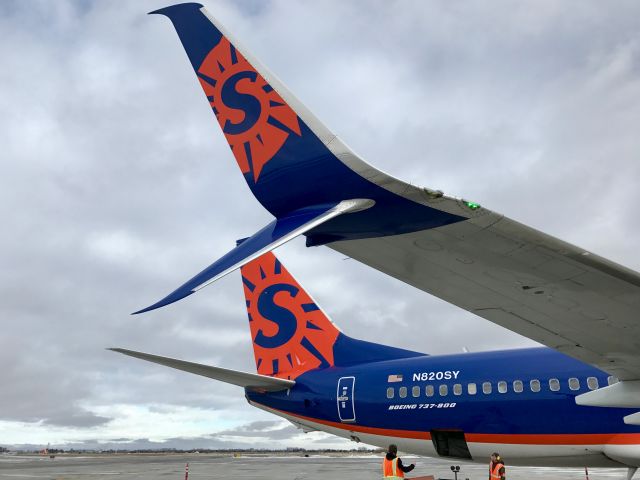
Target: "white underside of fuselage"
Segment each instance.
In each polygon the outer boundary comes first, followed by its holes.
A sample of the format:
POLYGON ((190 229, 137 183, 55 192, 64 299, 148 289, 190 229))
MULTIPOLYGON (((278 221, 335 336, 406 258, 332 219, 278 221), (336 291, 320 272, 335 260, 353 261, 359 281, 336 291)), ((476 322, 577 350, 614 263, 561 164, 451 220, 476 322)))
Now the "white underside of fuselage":
MULTIPOLYGON (((472 457, 471 462, 485 463, 491 454, 497 451, 508 460, 509 465, 520 466, 567 467, 619 467, 640 466, 640 445, 548 445, 468 442, 469 451, 472 457)), ((303 418, 277 410, 249 401, 251 405, 288 420, 306 431, 322 431, 357 442, 360 442, 385 448, 390 444, 396 444, 402 452, 437 458, 445 458, 438 455, 432 440, 397 437, 364 432, 349 429, 349 424, 345 423, 339 427, 313 421, 307 417, 303 418)))

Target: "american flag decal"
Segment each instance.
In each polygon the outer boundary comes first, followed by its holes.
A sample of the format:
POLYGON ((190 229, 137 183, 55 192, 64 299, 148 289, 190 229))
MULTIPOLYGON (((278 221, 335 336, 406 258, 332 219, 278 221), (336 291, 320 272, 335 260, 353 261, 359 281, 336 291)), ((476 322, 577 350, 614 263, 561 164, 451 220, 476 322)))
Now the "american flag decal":
POLYGON ((403 381, 403 375, 401 374, 393 374, 388 376, 388 383, 401 382, 403 381))

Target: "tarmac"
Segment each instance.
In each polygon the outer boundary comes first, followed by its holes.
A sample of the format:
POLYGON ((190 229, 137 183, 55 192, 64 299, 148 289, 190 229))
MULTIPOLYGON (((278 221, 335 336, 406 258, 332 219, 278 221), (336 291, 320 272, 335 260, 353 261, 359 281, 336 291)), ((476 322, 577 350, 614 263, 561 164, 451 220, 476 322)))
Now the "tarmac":
MULTIPOLYGON (((336 457, 316 456, 286 456, 266 457, 211 454, 126 454, 110 455, 98 455, 58 456, 54 459, 38 456, 0 455, 0 480, 20 479, 76 480, 111 480, 124 479, 147 480, 185 480, 185 465, 189 463, 189 480, 222 479, 265 479, 322 480, 328 479, 368 480, 381 478, 381 458, 373 456, 340 456, 336 457)), ((507 467, 507 479, 512 480, 531 480, 552 478, 556 480, 582 480, 586 479, 584 469, 571 468, 567 469, 528 467, 511 467, 507 467)), ((439 478, 455 480, 450 467, 452 463, 437 459, 403 456, 405 464, 416 463, 417 467, 407 478, 429 475, 439 478)), ((461 470, 457 480, 486 480, 488 476, 488 466, 460 463, 461 470)), ((626 479, 626 469, 590 469, 589 480, 626 479)))

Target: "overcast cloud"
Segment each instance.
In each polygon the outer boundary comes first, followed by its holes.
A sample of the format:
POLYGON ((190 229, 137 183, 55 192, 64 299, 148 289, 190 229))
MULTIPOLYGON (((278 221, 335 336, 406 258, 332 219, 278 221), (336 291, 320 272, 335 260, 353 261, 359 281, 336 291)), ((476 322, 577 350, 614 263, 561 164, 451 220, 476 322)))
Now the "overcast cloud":
MULTIPOLYGON (((162 2, 17 1, 0 3, 0 212, 3 233, 0 237, 0 444, 102 445, 203 447, 282 446, 356 446, 323 434, 303 434, 287 423, 246 404, 241 389, 120 356, 103 349, 118 346, 248 371, 255 370, 239 275, 235 273, 187 299, 158 311, 133 317, 128 314, 159 299, 271 219, 250 193, 219 130, 169 20, 145 14, 167 4, 162 2)), ((207 2, 206 6, 339 136, 372 164, 402 179, 467 198, 639 271, 640 139, 640 3, 632 1, 447 2, 443 1, 207 2)), ((306 249, 299 238, 278 250, 278 255, 345 332, 355 337, 433 353, 522 347, 533 343, 325 248, 306 249)))

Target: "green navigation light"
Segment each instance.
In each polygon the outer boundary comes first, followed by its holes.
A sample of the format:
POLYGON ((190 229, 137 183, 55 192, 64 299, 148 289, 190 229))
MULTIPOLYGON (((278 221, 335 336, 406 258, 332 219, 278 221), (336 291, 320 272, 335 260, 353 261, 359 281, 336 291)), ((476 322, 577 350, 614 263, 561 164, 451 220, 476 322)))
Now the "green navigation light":
POLYGON ((472 210, 476 210, 480 208, 481 208, 479 204, 473 202, 465 201, 464 200, 465 205, 472 210))

